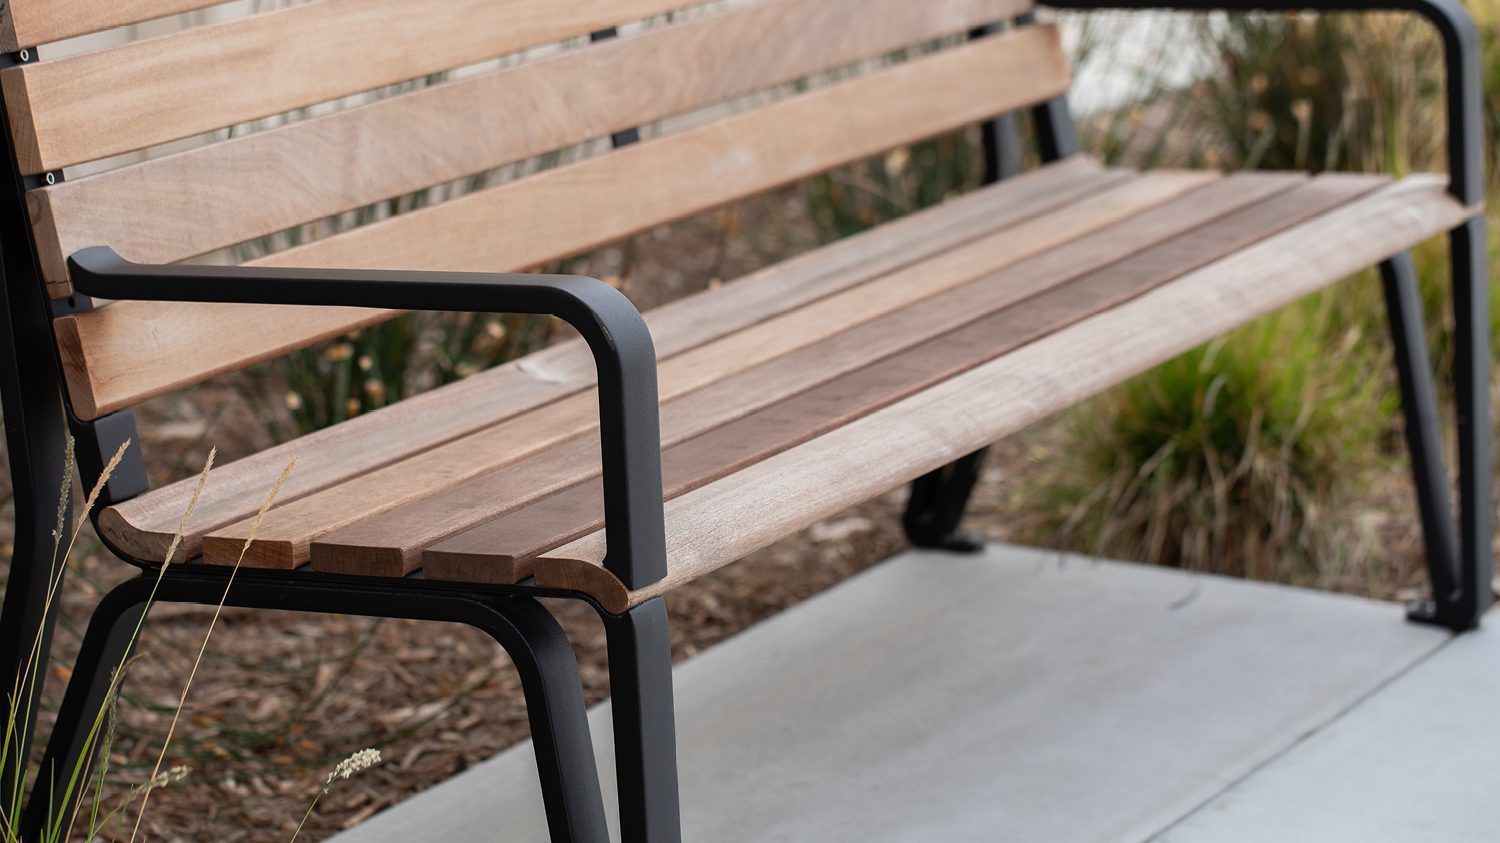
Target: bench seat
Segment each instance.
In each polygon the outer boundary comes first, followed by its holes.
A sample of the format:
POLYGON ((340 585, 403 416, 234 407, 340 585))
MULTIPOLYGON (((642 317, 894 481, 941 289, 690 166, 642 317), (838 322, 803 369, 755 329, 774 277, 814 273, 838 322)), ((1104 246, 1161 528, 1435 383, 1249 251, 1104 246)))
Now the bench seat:
MULTIPOLYGON (((1135 172, 1104 167, 1076 157, 969 194, 646 314, 658 351, 669 576, 632 592, 605 570, 593 360, 581 341, 568 341, 490 371, 214 469, 182 547, 184 559, 201 554, 208 564, 235 564, 262 499, 289 458, 299 462, 244 558, 246 565, 355 574, 534 585, 584 592, 618 613, 792 532, 932 470, 1268 311, 1458 225, 1475 213, 1448 194, 1446 178, 1268 173, 1135 172)), ((187 479, 103 510, 98 523, 107 541, 139 560, 161 561, 192 492, 187 479)))

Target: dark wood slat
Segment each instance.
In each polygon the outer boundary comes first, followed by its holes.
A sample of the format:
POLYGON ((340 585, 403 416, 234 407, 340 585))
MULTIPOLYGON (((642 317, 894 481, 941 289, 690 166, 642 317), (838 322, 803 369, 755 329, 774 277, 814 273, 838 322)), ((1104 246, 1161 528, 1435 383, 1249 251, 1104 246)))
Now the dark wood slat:
MULTIPOLYGON (((1099 312, 1112 308, 1215 260, 1364 195, 1384 182, 1378 178, 1325 178, 1271 198, 1120 261, 1081 276, 927 342, 668 449, 662 456, 666 497, 676 497, 813 438, 1099 312)), ((435 545, 422 555, 428 577, 447 580, 512 583, 531 575, 534 558, 603 526, 603 502, 597 477, 435 545)))
POLYGON ((1223 258, 847 425, 666 503, 668 576, 646 587, 630 590, 603 567, 604 531, 596 531, 537 559, 533 581, 537 587, 583 592, 610 613, 619 613, 670 591, 849 507, 937 468, 953 456, 980 448, 1160 363, 1474 217, 1480 210, 1463 206, 1448 193, 1445 177, 1415 176, 1383 188, 1223 258), (935 412, 935 408, 961 407, 963 412, 935 412))
MULTIPOLYGON (((1244 221, 1243 213, 1227 218, 1251 233, 1237 236, 1212 227, 1199 239, 1166 240, 1173 248, 1151 260, 1170 268, 1138 267, 1132 258, 1111 266, 1110 261, 1154 241, 1147 234, 1156 227, 1160 241, 1162 221, 1192 219, 1171 232, 1176 235, 1193 225, 1285 190, 1300 179, 1266 179, 1257 177, 1199 191, 1175 205, 1192 207, 1192 215, 1171 204, 1097 237, 1094 243, 1078 242, 1072 251, 1039 258, 930 299, 897 314, 871 322, 669 405, 664 416, 664 443, 672 454, 689 445, 677 443, 754 407, 767 407, 754 415, 769 432, 744 428, 745 421, 729 421, 719 447, 731 450, 769 435, 760 445, 744 445, 751 461, 825 431, 827 427, 810 428, 804 420, 820 416, 797 402, 817 408, 849 403, 852 415, 821 414, 835 424, 863 414, 999 353, 990 349, 976 358, 964 344, 986 335, 954 328, 1048 289, 1081 272, 1108 265, 1107 276, 1160 283, 1162 271, 1183 272, 1238 245, 1245 237, 1265 236, 1265 215, 1280 221, 1321 208, 1313 196, 1300 197, 1294 213, 1279 203, 1244 221), (959 369, 937 368, 924 359, 915 364, 925 377, 906 371, 906 354, 888 356, 944 334, 958 348, 930 353, 956 360, 959 369), (886 359, 877 369, 827 382, 879 358, 886 359), (771 402, 821 382, 825 383, 781 406, 771 402), (850 389, 857 395, 882 395, 872 403, 847 397, 850 389), (879 388, 864 388, 870 378, 879 378, 879 388)), ((314 565, 325 570, 395 574, 411 569, 422 543, 453 528, 455 510, 466 508, 466 519, 488 507, 492 513, 503 513, 554 488, 557 474, 530 466, 522 469, 528 478, 547 477, 550 482, 542 489, 506 470, 462 485, 452 490, 326 537, 313 546, 314 565)), ((521 510, 513 516, 530 525, 529 530, 560 530, 548 540, 574 538, 581 527, 548 525, 551 517, 521 510)), ((494 554, 497 538, 516 527, 506 517, 503 524, 473 539, 494 554)), ((529 549, 500 555, 527 560, 548 543, 538 538, 529 549)), ((705 481, 682 480, 673 494, 680 494, 705 481)), ((584 461, 548 454, 537 461, 567 460, 574 468, 584 461)), ((668 486, 672 485, 672 459, 667 460, 668 486)), ((593 492, 582 488, 570 494, 589 497, 593 492)), ((1006 327, 1006 333, 1024 337, 1025 332, 1006 327)))
MULTIPOLYGON (((867 321, 968 281, 992 269, 1066 240, 1065 232, 1082 233, 1165 200, 1205 181, 1201 176, 1165 173, 1145 177, 1097 197, 1096 201, 1050 214, 1046 225, 1030 220, 939 256, 919 267, 911 267, 699 347, 692 353, 663 362, 659 370, 659 396, 666 402, 867 321)), ((274 510, 257 528, 261 540, 248 556, 254 563, 283 567, 306 563, 310 541, 360 520, 438 494, 444 489, 547 450, 572 437, 596 430, 597 400, 582 392, 392 466, 274 510)), ((209 562, 234 560, 253 523, 248 520, 210 533, 203 544, 209 562)), ((423 525, 421 535, 430 535, 436 524, 448 524, 453 515, 423 525)), ((779 371, 771 376, 772 385, 786 381, 779 371)), ((820 371, 814 364, 805 375, 820 371)))
MULTIPOLYGON (((1217 189, 1188 209, 1168 202, 1205 181, 1165 172, 1151 175, 1094 198, 1049 214, 711 344, 662 369, 663 443, 667 446, 861 366, 873 357, 909 346, 1079 272, 1191 227, 1216 208, 1224 211, 1301 181, 1303 177, 1260 177, 1217 189), (1133 215, 1125 237, 1073 239, 1133 215), (1032 255, 1041 255, 1016 266, 999 286, 993 271, 1032 255), (990 280, 978 290, 957 296, 952 292, 980 277, 990 280), (1043 252, 1047 247, 1073 242, 1068 254, 1043 252), (684 378, 692 380, 692 390, 677 386, 684 378)), ((312 562, 322 571, 392 575, 415 568, 422 547, 547 492, 561 473, 586 462, 573 453, 559 453, 570 437, 594 435, 594 408, 581 401, 564 420, 555 404, 520 422, 525 428, 486 431, 493 445, 467 448, 459 454, 466 469, 475 469, 477 451, 498 473, 444 469, 439 478, 455 487, 450 491, 412 479, 432 475, 430 467, 394 466, 386 477, 366 477, 289 508, 269 530, 264 522, 257 533, 271 539, 250 553, 252 560, 283 566, 301 561, 304 542, 317 542, 312 562), (549 449, 516 450, 515 438, 539 431, 553 437, 549 449), (391 488, 402 485, 412 488, 406 500, 392 498, 391 488)), ((204 543, 209 561, 232 561, 242 537, 215 533, 204 543)))

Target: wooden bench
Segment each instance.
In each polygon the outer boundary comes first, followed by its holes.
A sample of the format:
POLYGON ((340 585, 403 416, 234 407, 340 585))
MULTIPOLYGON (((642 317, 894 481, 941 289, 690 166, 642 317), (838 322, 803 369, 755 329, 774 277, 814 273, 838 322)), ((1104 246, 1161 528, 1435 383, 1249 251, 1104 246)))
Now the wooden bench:
MULTIPOLYGON (((0 29, 11 63, 1 71, 9 177, 1 236, 8 307, 4 405, 17 498, 17 547, 3 612, 3 670, 17 670, 37 632, 65 431, 74 434, 86 486, 136 428, 132 406, 414 309, 554 313, 583 336, 213 470, 173 564, 157 578, 197 480, 149 489, 138 448, 112 476, 95 521, 101 539, 144 573, 104 597, 91 625, 43 764, 42 783, 93 751, 84 736, 146 600, 218 602, 267 491, 293 456, 298 464, 259 529, 226 600, 233 605, 461 621, 489 630, 515 658, 523 677, 554 839, 603 839, 604 817, 572 651, 538 596, 590 600, 608 629, 623 836, 629 840, 677 839, 676 778, 664 593, 860 501, 915 480, 906 527, 917 544, 962 548, 956 529, 982 448, 999 438, 1366 266, 1383 266, 1435 594, 1417 614, 1459 630, 1476 624, 1489 587, 1487 327, 1477 68, 1468 18, 1447 0, 1412 0, 1445 34, 1450 80, 1449 176, 1137 171, 1099 165, 1078 154, 1065 102, 1070 77, 1056 25, 1037 21, 1027 0, 758 0, 694 10, 616 37, 614 29, 695 5, 671 0, 324 0, 63 58, 40 60, 36 45, 210 5, 209 0, 10 0, 0 29), (973 124, 982 127, 990 185, 641 316, 622 294, 591 278, 513 275, 885 151, 973 124), (1447 231, 1454 246, 1460 517, 1452 516, 1409 246, 1447 231), (227 267, 193 258, 557 150, 590 144, 582 158, 227 267), (304 108, 558 42, 563 48, 339 108, 304 108), (1042 165, 1022 174, 1014 113, 1030 112, 1042 165), (294 120, 225 136, 224 128, 290 112, 294 120), (686 114, 682 128, 635 131, 686 114), (91 162, 88 175, 63 179, 64 169, 91 162), (160 145, 201 139, 167 155, 160 145)), ((33 797, 28 823, 68 801, 33 797)))

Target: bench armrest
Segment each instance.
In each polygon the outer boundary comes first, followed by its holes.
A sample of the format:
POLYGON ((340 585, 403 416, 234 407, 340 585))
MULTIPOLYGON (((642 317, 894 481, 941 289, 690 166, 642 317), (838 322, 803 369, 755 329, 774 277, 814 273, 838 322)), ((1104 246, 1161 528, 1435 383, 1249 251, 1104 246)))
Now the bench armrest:
POLYGON ((98 247, 81 250, 69 259, 72 282, 77 291, 106 299, 368 307, 410 310, 501 312, 555 315, 570 323, 587 341, 597 364, 607 543, 606 568, 634 589, 654 583, 666 575, 656 361, 653 342, 642 316, 623 294, 599 280, 584 277, 517 274, 164 265, 149 266, 130 263, 109 248, 98 247))
POLYGON ((1472 18, 1458 0, 1044 0, 1051 7, 1080 10, 1109 9, 1248 12, 1255 11, 1407 11, 1422 15, 1439 30, 1445 47, 1446 82, 1447 142, 1451 193, 1468 207, 1483 204, 1484 174, 1482 117, 1483 97, 1479 36, 1472 18))

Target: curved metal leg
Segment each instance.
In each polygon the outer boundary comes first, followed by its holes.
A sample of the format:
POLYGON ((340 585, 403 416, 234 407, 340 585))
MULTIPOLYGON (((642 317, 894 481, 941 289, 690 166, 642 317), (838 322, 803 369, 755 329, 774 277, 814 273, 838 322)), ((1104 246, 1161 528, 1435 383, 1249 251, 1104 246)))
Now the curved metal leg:
POLYGON ((681 836, 669 627, 664 599, 655 598, 618 617, 601 613, 607 636, 621 836, 624 843, 677 843, 681 836))
POLYGON ((145 609, 151 583, 142 576, 114 588, 100 601, 90 621, 22 819, 22 840, 42 839, 42 829, 60 825, 65 826, 82 791, 88 787, 82 768, 90 764, 101 734, 94 728, 107 701, 114 670, 128 660, 132 634, 145 609), (70 787, 75 770, 80 774, 70 787))
POLYGON ((981 449, 917 479, 912 484, 902 526, 914 546, 963 553, 975 553, 983 548, 984 540, 975 534, 960 530, 959 526, 972 491, 977 481, 988 449, 981 449))
MULTIPOLYGON (((552 841, 596 843, 609 838, 576 658, 564 632, 549 611, 532 598, 410 591, 398 583, 373 585, 325 580, 289 581, 287 577, 242 571, 224 605, 322 613, 341 613, 463 623, 482 629, 506 650, 517 668, 523 685, 552 841)), ((150 597, 156 576, 149 572, 115 588, 102 599, 90 623, 52 735, 23 820, 27 841, 53 817, 68 817, 79 793, 64 790, 71 772, 98 748, 88 735, 107 701, 111 671, 128 657, 131 634, 150 597)), ((156 589, 155 601, 215 605, 223 594, 226 572, 185 566, 168 572, 156 589)))
POLYGON ((504 608, 497 607, 488 622, 472 624, 488 632, 506 650, 520 673, 551 838, 555 841, 608 841, 608 829, 575 653, 556 619, 535 600, 507 598, 504 608))

